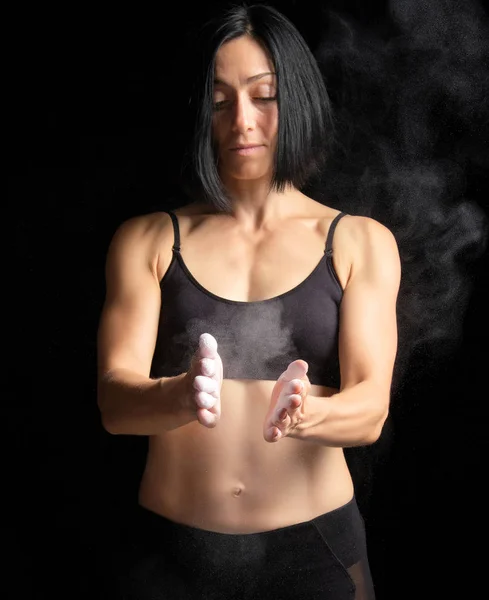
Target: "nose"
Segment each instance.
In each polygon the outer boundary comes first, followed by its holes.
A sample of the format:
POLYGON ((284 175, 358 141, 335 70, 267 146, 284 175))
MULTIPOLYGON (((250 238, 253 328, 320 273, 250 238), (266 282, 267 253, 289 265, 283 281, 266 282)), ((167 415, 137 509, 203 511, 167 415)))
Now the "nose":
POLYGON ((255 121, 254 108, 252 103, 248 98, 238 97, 235 103, 235 108, 233 118, 233 129, 238 132, 246 132, 255 129, 255 121))

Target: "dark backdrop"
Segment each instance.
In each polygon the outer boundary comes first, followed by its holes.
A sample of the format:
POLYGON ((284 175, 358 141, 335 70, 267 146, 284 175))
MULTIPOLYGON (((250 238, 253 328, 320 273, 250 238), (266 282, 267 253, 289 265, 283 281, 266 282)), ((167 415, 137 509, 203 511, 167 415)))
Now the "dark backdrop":
MULTIPOLYGON (((7 484, 7 498, 13 501, 10 550, 15 598, 110 598, 103 585, 104 564, 117 537, 125 511, 135 499, 145 448, 143 439, 110 436, 101 428, 95 393, 96 328, 104 296, 104 261, 108 244, 116 227, 127 217, 182 204, 175 179, 183 131, 186 43, 183 32, 198 14, 183 6, 163 10, 163 14, 106 12, 93 9, 28 13, 12 20, 11 83, 8 87, 13 104, 9 118, 15 135, 8 151, 10 160, 7 233, 14 222, 14 248, 18 251, 14 281, 13 358, 9 379, 14 385, 14 408, 8 429, 13 435, 6 462, 15 466, 7 484)), ((467 281, 472 287, 458 346, 424 372, 422 361, 411 363, 407 385, 396 394, 384 437, 372 448, 351 460, 366 518, 372 567, 380 600, 440 597, 433 590, 464 590, 464 594, 479 589, 477 557, 466 551, 485 523, 480 469, 486 444, 485 405, 487 398, 487 254, 472 266, 467 281)), ((368 32, 387 19, 390 8, 386 2, 364 3, 274 2, 295 21, 314 48, 321 36, 321 7, 337 8, 368 32)), ((487 171, 481 167, 488 132, 487 123, 478 134, 465 125, 476 141, 464 156, 467 145, 463 129, 458 138, 463 159, 465 194, 487 211, 487 171)), ((476 19, 486 19, 480 9, 476 19)), ((474 83, 486 85, 487 78, 474 83)))

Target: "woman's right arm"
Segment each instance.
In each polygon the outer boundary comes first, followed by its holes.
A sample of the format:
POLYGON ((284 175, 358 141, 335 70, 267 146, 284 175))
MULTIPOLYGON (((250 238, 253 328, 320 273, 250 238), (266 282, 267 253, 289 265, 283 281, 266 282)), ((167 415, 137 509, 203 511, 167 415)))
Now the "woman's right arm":
POLYGON ((106 261, 106 296, 99 323, 97 341, 97 399, 104 428, 112 434, 151 435, 175 428, 196 420, 196 414, 183 407, 183 396, 186 391, 185 373, 174 377, 153 379, 149 376, 156 340, 161 303, 161 294, 158 275, 158 260, 164 261, 166 269, 170 261, 173 236, 171 222, 158 226, 161 230, 155 235, 154 217, 144 216, 130 219, 120 226, 111 240, 106 261))

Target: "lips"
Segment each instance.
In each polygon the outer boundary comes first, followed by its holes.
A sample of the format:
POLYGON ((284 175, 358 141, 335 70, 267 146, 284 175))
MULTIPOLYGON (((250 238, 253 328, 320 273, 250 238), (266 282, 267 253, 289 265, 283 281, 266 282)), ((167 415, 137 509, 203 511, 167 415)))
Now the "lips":
POLYGON ((262 145, 254 145, 252 146, 248 145, 250 146, 245 146, 237 147, 231 150, 233 153, 233 155, 244 156, 252 156, 261 152, 263 147, 262 145))
POLYGON ((262 145, 259 144, 248 144, 244 145, 238 145, 230 149, 233 150, 240 150, 258 147, 262 145))

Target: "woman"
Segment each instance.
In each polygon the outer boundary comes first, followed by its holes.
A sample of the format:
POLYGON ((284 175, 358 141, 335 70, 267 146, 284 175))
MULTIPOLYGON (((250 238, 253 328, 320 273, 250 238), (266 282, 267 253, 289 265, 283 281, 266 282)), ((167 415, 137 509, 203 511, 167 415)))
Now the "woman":
POLYGON ((320 72, 303 38, 286 18, 268 5, 237 6, 224 11, 204 28, 199 47, 207 67, 192 99, 197 112, 192 154, 183 173, 194 201, 170 213, 160 212, 133 218, 120 225, 108 250, 106 299, 100 321, 98 343, 99 378, 98 399, 103 425, 110 433, 149 436, 148 455, 139 491, 139 528, 145 543, 125 570, 121 585, 123 598, 291 598, 374 599, 365 544, 365 534, 343 448, 375 443, 387 418, 397 342, 396 303, 400 280, 400 260, 395 238, 385 226, 370 218, 345 214, 320 203, 300 192, 305 180, 320 167, 326 138, 331 135, 329 103, 320 72))

